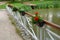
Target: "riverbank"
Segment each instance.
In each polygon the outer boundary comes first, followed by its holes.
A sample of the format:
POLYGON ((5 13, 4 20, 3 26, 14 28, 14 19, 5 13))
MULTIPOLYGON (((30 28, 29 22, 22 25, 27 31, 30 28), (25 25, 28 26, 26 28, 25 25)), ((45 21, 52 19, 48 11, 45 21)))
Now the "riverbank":
POLYGON ((60 8, 60 1, 32 1, 34 2, 31 1, 32 4, 36 4, 37 5, 36 8, 46 9, 47 8, 60 8))
POLYGON ((20 2, 18 3, 12 3, 13 5, 19 8, 24 8, 26 10, 30 10, 32 8, 28 6, 30 5, 25 5, 25 3, 28 4, 36 4, 35 9, 43 9, 56 8, 60 8, 60 1, 30 1, 21 3, 20 2))
POLYGON ((0 2, 0 9, 5 9, 6 7, 5 8, 7 1, 2 1, 4 2, 0 2))
MULTIPOLYGON (((24 2, 27 3, 36 4, 36 7, 34 8, 38 9, 42 9, 55 8, 60 8, 60 1, 27 1, 29 2, 24 2)), ((18 2, 9 2, 11 3, 7 3, 7 4, 11 4, 18 8, 22 8, 26 10, 32 10, 30 9, 32 8, 27 5, 22 4, 24 3, 18 2)), ((4 5, 0 5, 0 9, 4 9, 6 5, 6 4, 2 4, 4 5)))

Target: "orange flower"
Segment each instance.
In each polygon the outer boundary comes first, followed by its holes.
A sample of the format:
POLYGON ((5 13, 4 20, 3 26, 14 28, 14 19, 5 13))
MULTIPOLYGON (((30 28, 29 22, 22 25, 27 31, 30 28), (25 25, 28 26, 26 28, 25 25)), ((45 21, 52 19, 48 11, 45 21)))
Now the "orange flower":
POLYGON ((34 20, 37 21, 40 19, 36 16, 35 18, 34 16, 34 20))
POLYGON ((35 12, 35 14, 38 14, 38 12, 35 12))

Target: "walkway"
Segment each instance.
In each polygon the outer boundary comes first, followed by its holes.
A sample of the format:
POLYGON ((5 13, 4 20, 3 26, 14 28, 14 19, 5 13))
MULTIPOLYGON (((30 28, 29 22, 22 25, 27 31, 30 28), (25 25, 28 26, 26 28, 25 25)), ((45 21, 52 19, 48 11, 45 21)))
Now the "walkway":
POLYGON ((4 11, 0 10, 0 40, 22 40, 22 38, 16 33, 15 28, 11 23, 11 22, 8 17, 7 14, 8 13, 4 10, 2 10, 4 11))

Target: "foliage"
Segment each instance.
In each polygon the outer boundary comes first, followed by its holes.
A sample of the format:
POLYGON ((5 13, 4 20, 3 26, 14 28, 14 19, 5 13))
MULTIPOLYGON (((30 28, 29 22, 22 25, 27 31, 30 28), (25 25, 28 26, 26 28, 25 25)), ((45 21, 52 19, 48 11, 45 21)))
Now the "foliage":
POLYGON ((25 9, 23 10, 27 11, 31 10, 31 7, 20 3, 14 3, 16 2, 10 4, 14 5, 13 6, 19 9, 25 9))
POLYGON ((19 10, 15 7, 13 9, 13 11, 17 12, 15 11, 19 10))
MULTIPOLYGON (((35 9, 42 9, 55 8, 60 8, 60 2, 58 1, 40 1, 42 2, 38 1, 32 1, 34 2, 30 1, 32 4, 36 4, 35 9)), ((29 11, 33 9, 30 7, 30 6, 22 4, 23 3, 17 2, 12 2, 11 4, 19 9, 21 9, 21 8, 25 10, 25 11, 29 11)))
POLYGON ((43 0, 46 1, 60 1, 60 0, 43 0))
POLYGON ((0 9, 5 9, 6 8, 6 4, 2 4, 4 5, 0 5, 0 9))
MULTIPOLYGON (((35 8, 37 9, 41 9, 52 8, 60 8, 60 1, 33 1, 29 0, 29 2, 33 3, 31 4, 36 4, 35 8)), ((18 1, 13 1, 15 2, 9 2, 9 4, 11 4, 16 7, 20 9, 21 8, 25 9, 25 11, 26 11, 30 10, 28 11, 32 10, 31 7, 23 4, 18 1)), ((5 8, 5 3, 4 5, 0 5, 0 9, 3 8, 5 8)), ((23 0, 21 0, 21 1, 22 1, 23 0)), ((25 1, 26 1, 27 0, 25 0, 25 1)))
POLYGON ((37 8, 44 8, 42 9, 49 8, 59 8, 60 6, 60 1, 40 1, 42 2, 37 1, 33 2, 32 1, 30 2, 37 5, 36 9, 37 8))

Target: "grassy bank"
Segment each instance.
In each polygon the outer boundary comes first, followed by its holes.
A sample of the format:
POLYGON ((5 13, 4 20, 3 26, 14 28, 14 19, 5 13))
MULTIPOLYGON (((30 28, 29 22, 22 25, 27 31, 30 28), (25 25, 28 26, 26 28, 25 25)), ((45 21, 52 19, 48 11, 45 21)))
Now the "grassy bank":
POLYGON ((5 9, 6 8, 6 4, 2 4, 1 6, 0 4, 0 9, 5 9))
MULTIPOLYGON (((29 1, 30 3, 35 4, 36 4, 36 8, 35 6, 36 9, 41 9, 54 8, 60 8, 60 1, 29 1)), ((22 8, 26 10, 26 11, 31 10, 31 7, 27 5, 25 5, 19 2, 9 2, 9 4, 11 4, 16 7, 18 8, 22 8)), ((4 5, 0 5, 0 9, 4 9, 6 4, 2 4, 4 5)))
POLYGON ((44 9, 49 8, 60 8, 60 1, 40 1, 42 2, 38 1, 33 1, 35 2, 30 1, 32 2, 30 3, 38 5, 36 7, 36 8, 40 8, 44 9))
POLYGON ((26 11, 32 10, 30 6, 25 5, 19 2, 12 2, 14 3, 9 3, 11 4, 15 7, 19 9, 24 9, 26 11))
MULTIPOLYGON (((29 1, 30 3, 35 4, 36 4, 36 7, 34 8, 39 9, 43 9, 54 8, 60 8, 60 1, 29 1)), ((17 2, 13 3, 12 3, 15 7, 22 8, 26 10, 26 11, 31 10, 31 7, 23 4, 19 2, 20 3, 15 3, 17 2)))

